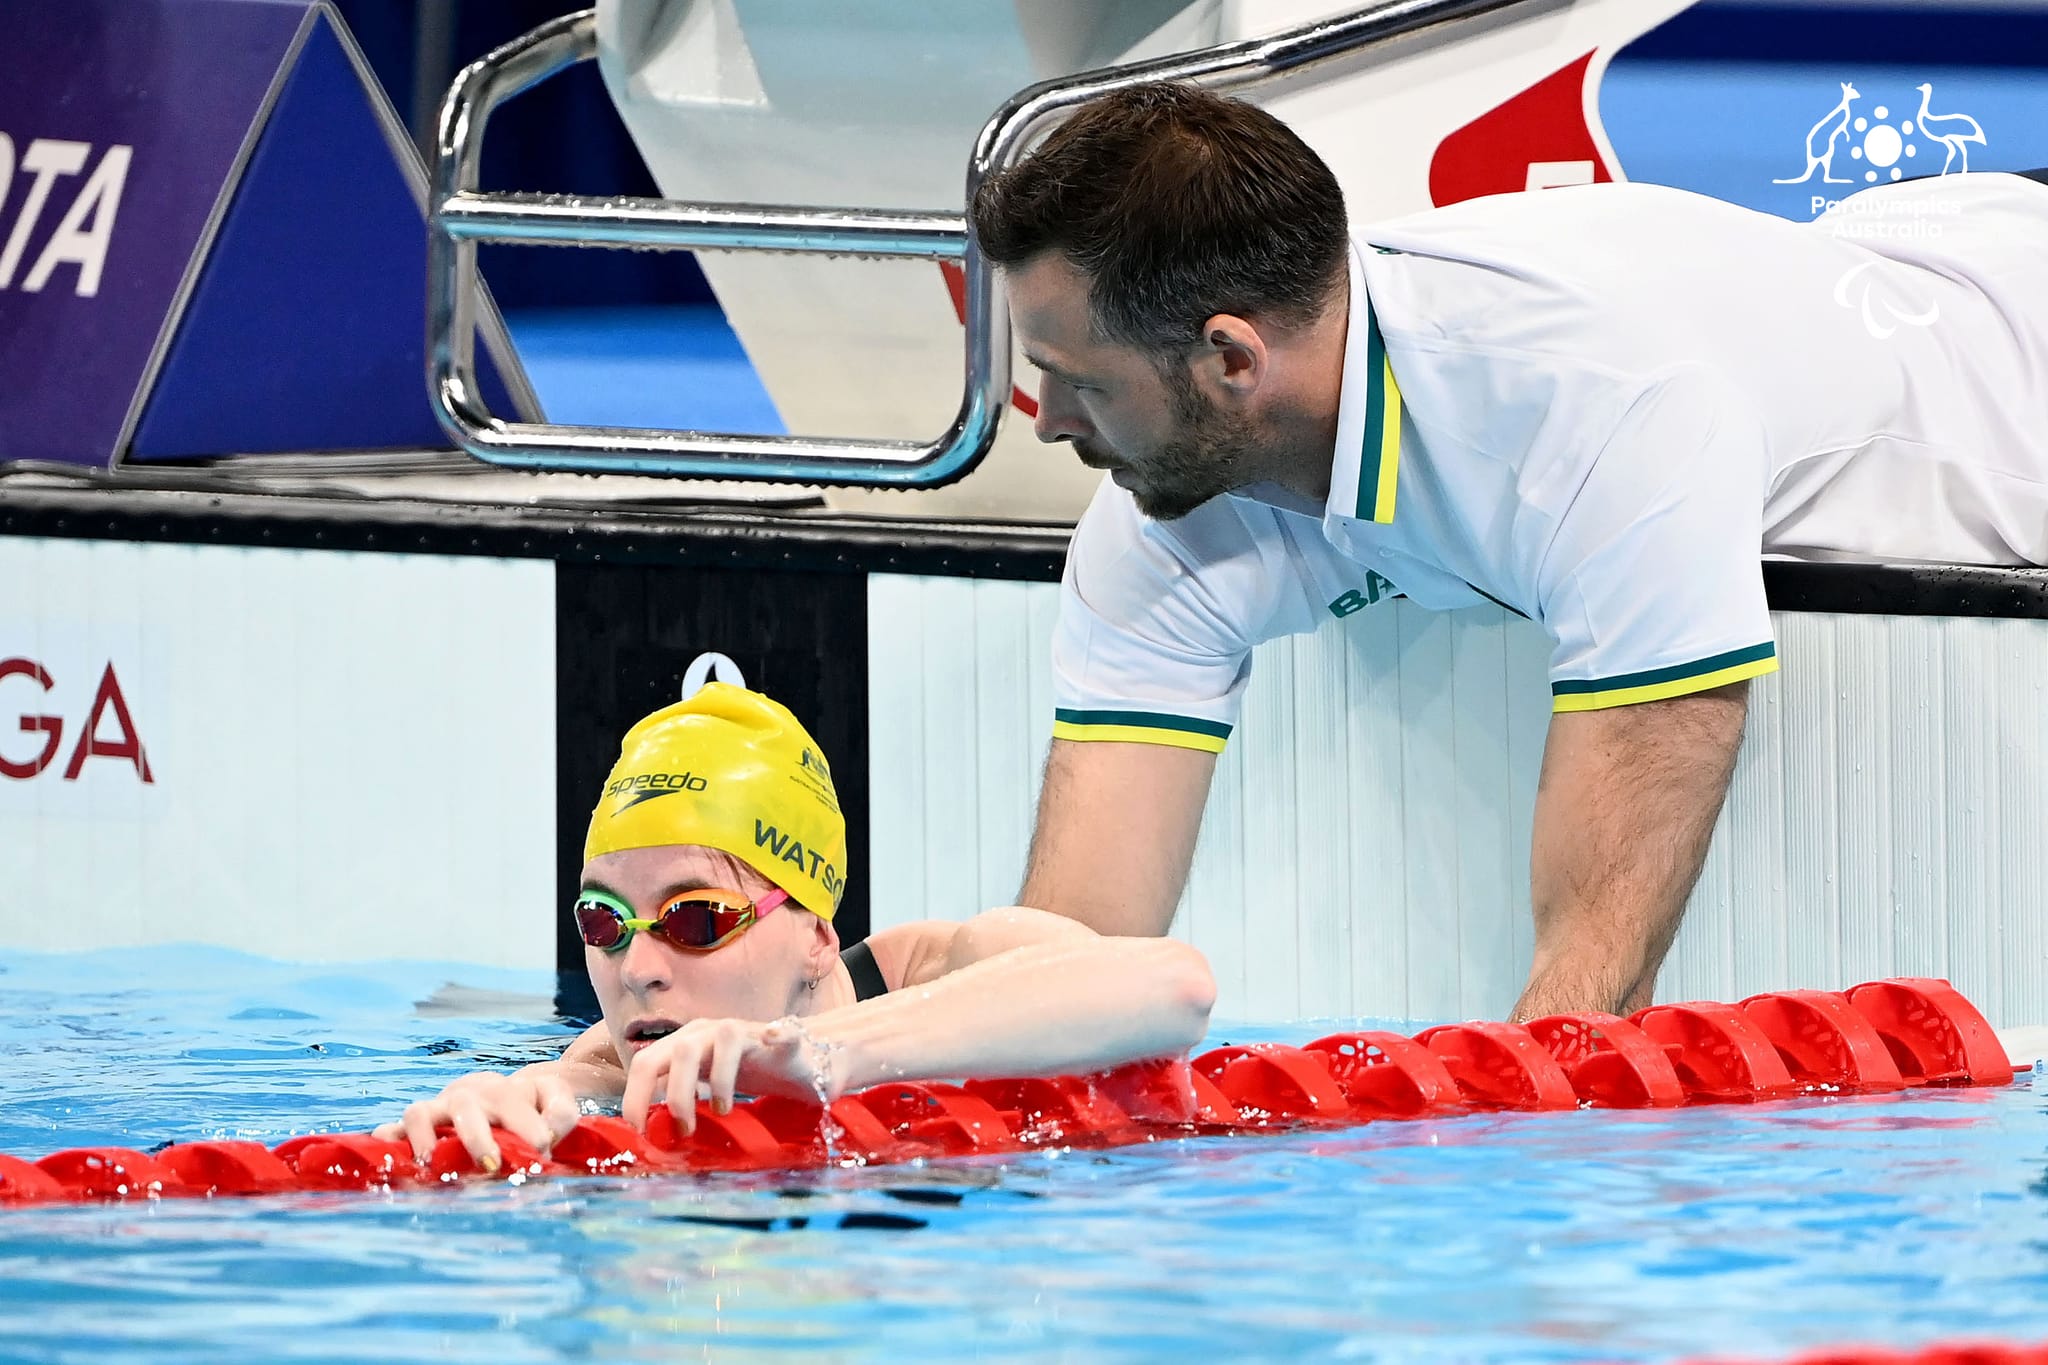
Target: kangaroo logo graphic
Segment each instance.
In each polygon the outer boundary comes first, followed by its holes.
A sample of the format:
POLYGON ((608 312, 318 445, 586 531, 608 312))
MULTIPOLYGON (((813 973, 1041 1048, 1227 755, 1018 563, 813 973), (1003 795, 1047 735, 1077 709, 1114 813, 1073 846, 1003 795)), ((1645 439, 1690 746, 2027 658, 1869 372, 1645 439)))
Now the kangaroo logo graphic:
POLYGON ((1817 168, 1821 171, 1824 184, 1852 184, 1854 180, 1834 177, 1832 165, 1836 140, 1848 138, 1851 119, 1850 108, 1860 94, 1850 82, 1840 82, 1841 101, 1810 129, 1806 137, 1806 165, 1803 173, 1797 177, 1773 180, 1774 184, 1796 184, 1809 182, 1817 168))

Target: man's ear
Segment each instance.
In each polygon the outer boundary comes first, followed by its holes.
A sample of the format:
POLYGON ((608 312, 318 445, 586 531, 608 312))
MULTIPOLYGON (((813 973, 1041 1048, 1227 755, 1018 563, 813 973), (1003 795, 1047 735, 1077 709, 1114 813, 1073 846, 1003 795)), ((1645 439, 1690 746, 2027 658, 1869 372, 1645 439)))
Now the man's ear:
POLYGON ((1209 392, 1212 397, 1241 403, 1252 397, 1267 380, 1272 360, 1264 339, 1251 321, 1235 315, 1219 314, 1208 319, 1192 361, 1197 386, 1209 392))

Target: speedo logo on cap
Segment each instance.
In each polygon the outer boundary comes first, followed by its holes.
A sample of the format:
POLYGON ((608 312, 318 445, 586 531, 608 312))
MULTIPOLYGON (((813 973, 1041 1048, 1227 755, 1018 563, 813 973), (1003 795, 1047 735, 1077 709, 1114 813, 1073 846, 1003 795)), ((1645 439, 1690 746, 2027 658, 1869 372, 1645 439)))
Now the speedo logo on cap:
POLYGON ((708 789, 708 780, 689 772, 638 774, 617 779, 605 788, 606 797, 632 793, 631 798, 620 805, 617 814, 649 800, 683 791, 700 792, 708 789))

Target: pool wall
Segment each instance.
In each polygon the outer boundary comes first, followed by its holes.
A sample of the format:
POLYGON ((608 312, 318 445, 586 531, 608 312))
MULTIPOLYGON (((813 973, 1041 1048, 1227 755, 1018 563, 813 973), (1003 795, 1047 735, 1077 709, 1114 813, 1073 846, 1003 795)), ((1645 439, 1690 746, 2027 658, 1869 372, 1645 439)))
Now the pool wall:
MULTIPOLYGON (((1511 1007, 1530 964, 1529 828, 1549 711, 1542 629, 1494 607, 1439 614, 1397 601, 1257 650, 1244 715, 1222 759, 1176 930, 1212 957, 1225 1013, 1266 1019, 1382 1014, 1408 1018, 1499 1017, 1511 1007)), ((1659 999, 1725 999, 1794 986, 1832 988, 1905 971, 1950 977, 2001 1024, 2048 1020, 2048 857, 2038 833, 2048 826, 2048 620, 1778 610, 1773 617, 1783 669, 1756 682, 1746 740, 1704 872, 1659 985, 1659 999)), ((877 924, 1008 898, 1019 884, 1051 714, 1049 654, 1057 587, 879 575, 869 579, 874 748, 904 760, 877 766, 873 788, 877 924)))
POLYGON ((195 940, 310 961, 419 957, 510 967, 553 961, 554 567, 543 561, 0 536, 0 941, 5 947, 57 951, 195 940))

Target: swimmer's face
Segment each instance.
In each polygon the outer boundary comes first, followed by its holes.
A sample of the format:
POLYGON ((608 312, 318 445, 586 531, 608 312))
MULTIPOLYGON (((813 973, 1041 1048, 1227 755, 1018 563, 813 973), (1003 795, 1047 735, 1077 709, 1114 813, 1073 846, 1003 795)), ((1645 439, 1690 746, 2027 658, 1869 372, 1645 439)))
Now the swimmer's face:
MULTIPOLYGON (((764 915, 734 940, 710 952, 687 952, 671 946, 652 933, 634 933, 624 948, 613 952, 585 946, 586 966, 617 1055, 627 1062, 646 1044, 639 1031, 658 1024, 679 1026, 699 1018, 729 1018, 767 1022, 801 1010, 808 982, 837 961, 838 940, 831 924, 790 901, 764 915)), ((752 868, 727 853, 699 846, 666 846, 615 851, 590 860, 583 869, 583 887, 604 889, 629 904, 636 918, 654 919, 666 901, 682 891, 706 889, 736 890, 757 901, 776 888, 752 868)))
MULTIPOLYGON (((1130 492, 1139 510, 1153 519, 1176 520, 1214 497, 1268 476, 1260 471, 1269 463, 1254 416, 1256 392, 1247 390, 1225 354, 1208 343, 1163 368, 1138 347, 1100 339, 1091 325, 1088 277, 1058 251, 1048 251, 1003 274, 1013 327, 1027 356, 1041 373, 1035 432, 1042 442, 1069 441, 1086 466, 1111 471, 1112 480, 1130 492)), ((1257 337, 1240 318, 1212 319, 1210 341, 1225 327, 1257 337)))

